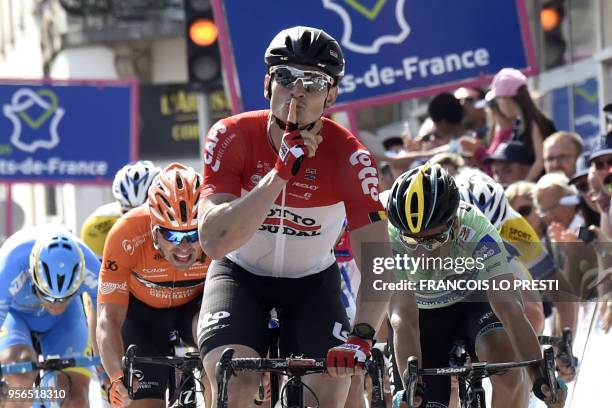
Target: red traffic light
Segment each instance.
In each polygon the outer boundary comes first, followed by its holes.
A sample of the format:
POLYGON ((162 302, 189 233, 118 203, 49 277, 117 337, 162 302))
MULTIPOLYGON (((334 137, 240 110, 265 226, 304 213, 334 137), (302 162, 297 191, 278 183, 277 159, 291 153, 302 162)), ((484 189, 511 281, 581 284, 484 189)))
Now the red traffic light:
POLYGON ((209 46, 215 43, 217 39, 218 35, 218 30, 216 25, 213 21, 209 19, 202 18, 194 21, 190 24, 189 29, 189 36, 191 41, 199 46, 209 46))

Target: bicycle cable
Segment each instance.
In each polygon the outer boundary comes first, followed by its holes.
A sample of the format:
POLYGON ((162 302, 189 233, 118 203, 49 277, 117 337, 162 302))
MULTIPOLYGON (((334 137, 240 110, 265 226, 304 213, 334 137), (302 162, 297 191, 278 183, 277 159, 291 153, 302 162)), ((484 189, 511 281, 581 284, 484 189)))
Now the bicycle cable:
POLYGON ((286 388, 288 384, 292 382, 296 382, 298 387, 300 385, 304 387, 311 393, 314 398, 316 402, 316 404, 314 408, 319 408, 319 400, 317 396, 311 388, 306 384, 301 381, 298 382, 298 380, 295 376, 291 376, 288 380, 283 386, 281 389, 280 394, 281 407, 284 408, 292 408, 285 404, 284 399, 284 395, 287 391, 286 388))

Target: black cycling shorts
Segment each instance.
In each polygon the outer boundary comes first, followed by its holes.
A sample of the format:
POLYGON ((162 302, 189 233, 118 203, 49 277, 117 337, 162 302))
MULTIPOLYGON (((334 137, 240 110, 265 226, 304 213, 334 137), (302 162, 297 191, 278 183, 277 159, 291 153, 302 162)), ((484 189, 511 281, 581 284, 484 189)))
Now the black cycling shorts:
MULTIPOLYGON (((475 345, 478 337, 490 331, 503 328, 502 324, 492 310, 489 303, 462 302, 446 307, 431 309, 419 309, 419 320, 422 364, 422 368, 441 368, 449 366, 449 353, 454 342, 463 340, 467 352, 476 360, 475 345)), ((450 398, 450 376, 426 376, 422 379, 426 386, 425 393, 427 404, 426 408, 447 408, 450 398)), ((391 353, 392 372, 390 381, 393 394, 403 389, 401 378, 396 362, 393 343, 393 331, 389 323, 388 332, 388 342, 391 353)))
POLYGON ((327 350, 345 342, 349 324, 341 295, 339 270, 336 263, 319 273, 300 278, 279 278, 258 276, 245 270, 226 258, 211 264, 208 271, 198 326, 198 343, 202 357, 215 348, 233 344, 245 345, 257 351, 260 356, 266 356, 270 343, 271 332, 268 328, 269 311, 273 308, 281 311, 280 344, 280 356, 303 355, 310 358, 325 358, 327 350))
MULTIPOLYGON (((195 346, 192 330, 193 319, 199 310, 201 298, 197 298, 184 305, 172 308, 154 308, 138 300, 134 296, 130 296, 126 318, 122 330, 122 334, 125 350, 131 343, 138 346, 136 356, 164 356, 173 355, 174 351, 170 335, 171 331, 177 331, 180 337, 186 345, 195 346)), ((135 399, 165 399, 166 388, 171 369, 163 365, 145 364, 136 364, 135 367, 140 371, 136 376, 140 382, 140 386, 135 394, 135 399)))

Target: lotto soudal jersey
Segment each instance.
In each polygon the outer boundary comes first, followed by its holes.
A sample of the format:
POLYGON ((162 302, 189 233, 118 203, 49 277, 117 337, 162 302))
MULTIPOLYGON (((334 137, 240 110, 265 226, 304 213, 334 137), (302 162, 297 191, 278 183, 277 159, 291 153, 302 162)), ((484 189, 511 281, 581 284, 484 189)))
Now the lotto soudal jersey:
MULTIPOLYGON (((350 132, 333 121, 323 118, 323 125, 320 134, 324 140, 319 144, 315 157, 304 159, 297 175, 290 179, 272 207, 258 230, 245 245, 227 255, 230 260, 254 274, 265 276, 297 278, 320 272, 336 261, 332 250, 341 230, 345 216, 352 231, 365 225, 385 218, 383 207, 378 200, 378 176, 375 163, 369 152, 350 132)), ((277 154, 269 139, 267 128, 269 111, 256 111, 240 114, 220 121, 209 130, 205 146, 204 189, 203 197, 219 193, 229 193, 238 197, 246 195, 275 165, 277 154)))

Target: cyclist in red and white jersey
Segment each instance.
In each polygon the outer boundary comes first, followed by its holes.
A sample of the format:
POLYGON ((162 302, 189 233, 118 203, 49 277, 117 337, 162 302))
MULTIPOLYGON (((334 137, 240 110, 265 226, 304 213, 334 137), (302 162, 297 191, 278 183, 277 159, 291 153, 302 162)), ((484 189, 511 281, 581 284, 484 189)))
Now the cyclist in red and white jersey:
MULTIPOLYGON (((281 352, 284 356, 301 355, 312 358, 326 358, 332 378, 313 375, 304 380, 318 396, 320 407, 343 407, 349 384, 348 376, 357 373, 370 352, 375 327, 379 327, 388 303, 388 293, 374 301, 358 294, 355 324, 351 330, 342 301, 338 268, 332 249, 347 217, 355 258, 360 264, 362 243, 370 242, 383 243, 384 256, 390 256, 384 211, 378 200, 378 176, 375 164, 368 151, 348 130, 322 116, 323 110, 336 102, 338 82, 344 73, 344 58, 338 43, 322 30, 306 27, 295 27, 282 31, 273 39, 264 56, 268 71, 264 81, 264 94, 270 101, 270 110, 243 113, 220 121, 211 128, 206 139, 203 198, 199 215, 200 241, 206 253, 214 259, 209 268, 198 328, 198 342, 206 372, 212 376, 223 349, 233 347, 237 357, 265 356, 268 344, 266 319, 271 308, 281 309, 281 352)), ((230 382, 229 407, 249 407, 258 383, 258 376, 241 374, 230 382)), ((414 341, 409 343, 418 352, 418 327, 415 327, 414 341)), ((362 267, 364 274, 371 274, 371 267, 362 267)), ((414 302, 415 324, 417 312, 414 302)))

